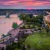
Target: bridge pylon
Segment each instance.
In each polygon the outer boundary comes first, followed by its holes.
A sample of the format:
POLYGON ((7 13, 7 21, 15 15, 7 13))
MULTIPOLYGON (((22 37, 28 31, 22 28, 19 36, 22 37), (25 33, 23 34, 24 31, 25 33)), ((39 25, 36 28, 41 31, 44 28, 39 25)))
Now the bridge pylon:
POLYGON ((9 13, 6 13, 6 18, 10 18, 10 17, 9 13))

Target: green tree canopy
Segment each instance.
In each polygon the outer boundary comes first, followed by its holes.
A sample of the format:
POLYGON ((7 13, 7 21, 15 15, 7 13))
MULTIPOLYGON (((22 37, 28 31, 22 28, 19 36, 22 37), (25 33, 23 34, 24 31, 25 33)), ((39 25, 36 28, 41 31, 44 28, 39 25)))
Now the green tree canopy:
POLYGON ((18 26, 18 24, 14 22, 12 25, 12 28, 16 29, 18 26))
POLYGON ((19 17, 21 20, 25 20, 25 14, 20 14, 19 17))

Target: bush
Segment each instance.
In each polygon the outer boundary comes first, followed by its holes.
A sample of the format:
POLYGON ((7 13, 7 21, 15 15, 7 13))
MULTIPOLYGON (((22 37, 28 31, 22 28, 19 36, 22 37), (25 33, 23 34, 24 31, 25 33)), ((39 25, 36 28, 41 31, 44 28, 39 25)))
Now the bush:
POLYGON ((18 24, 14 22, 12 25, 12 28, 16 29, 18 26, 18 24))

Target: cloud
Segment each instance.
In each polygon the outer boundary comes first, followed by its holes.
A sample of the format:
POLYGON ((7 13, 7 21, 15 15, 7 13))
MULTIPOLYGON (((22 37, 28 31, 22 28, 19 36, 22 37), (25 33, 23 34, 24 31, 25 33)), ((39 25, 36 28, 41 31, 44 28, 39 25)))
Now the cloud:
POLYGON ((45 1, 49 2, 50 0, 35 0, 38 1, 45 1))
POLYGON ((50 5, 50 1, 49 3, 50 0, 0 0, 0 4, 3 5, 8 5, 6 6, 10 5, 9 6, 13 5, 17 5, 28 6, 41 6, 46 5, 50 5))
POLYGON ((27 2, 25 3, 21 3, 25 6, 39 6, 46 5, 44 6, 49 5, 50 5, 50 2, 27 2))
POLYGON ((0 4, 5 5, 13 5, 18 3, 18 1, 7 1, 5 2, 0 2, 0 4))
POLYGON ((17 4, 17 1, 11 1, 7 2, 4 2, 3 5, 12 5, 17 4))

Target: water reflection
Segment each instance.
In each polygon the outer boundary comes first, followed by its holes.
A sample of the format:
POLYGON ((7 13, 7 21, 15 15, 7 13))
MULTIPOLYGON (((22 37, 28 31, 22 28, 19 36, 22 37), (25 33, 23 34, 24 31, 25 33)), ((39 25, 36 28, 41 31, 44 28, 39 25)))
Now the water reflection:
POLYGON ((11 17, 9 18, 5 18, 5 16, 0 16, 0 38, 2 34, 8 34, 6 33, 12 29, 12 23, 15 22, 19 25, 20 24, 23 22, 19 19, 17 14, 13 14, 9 16, 11 17))

